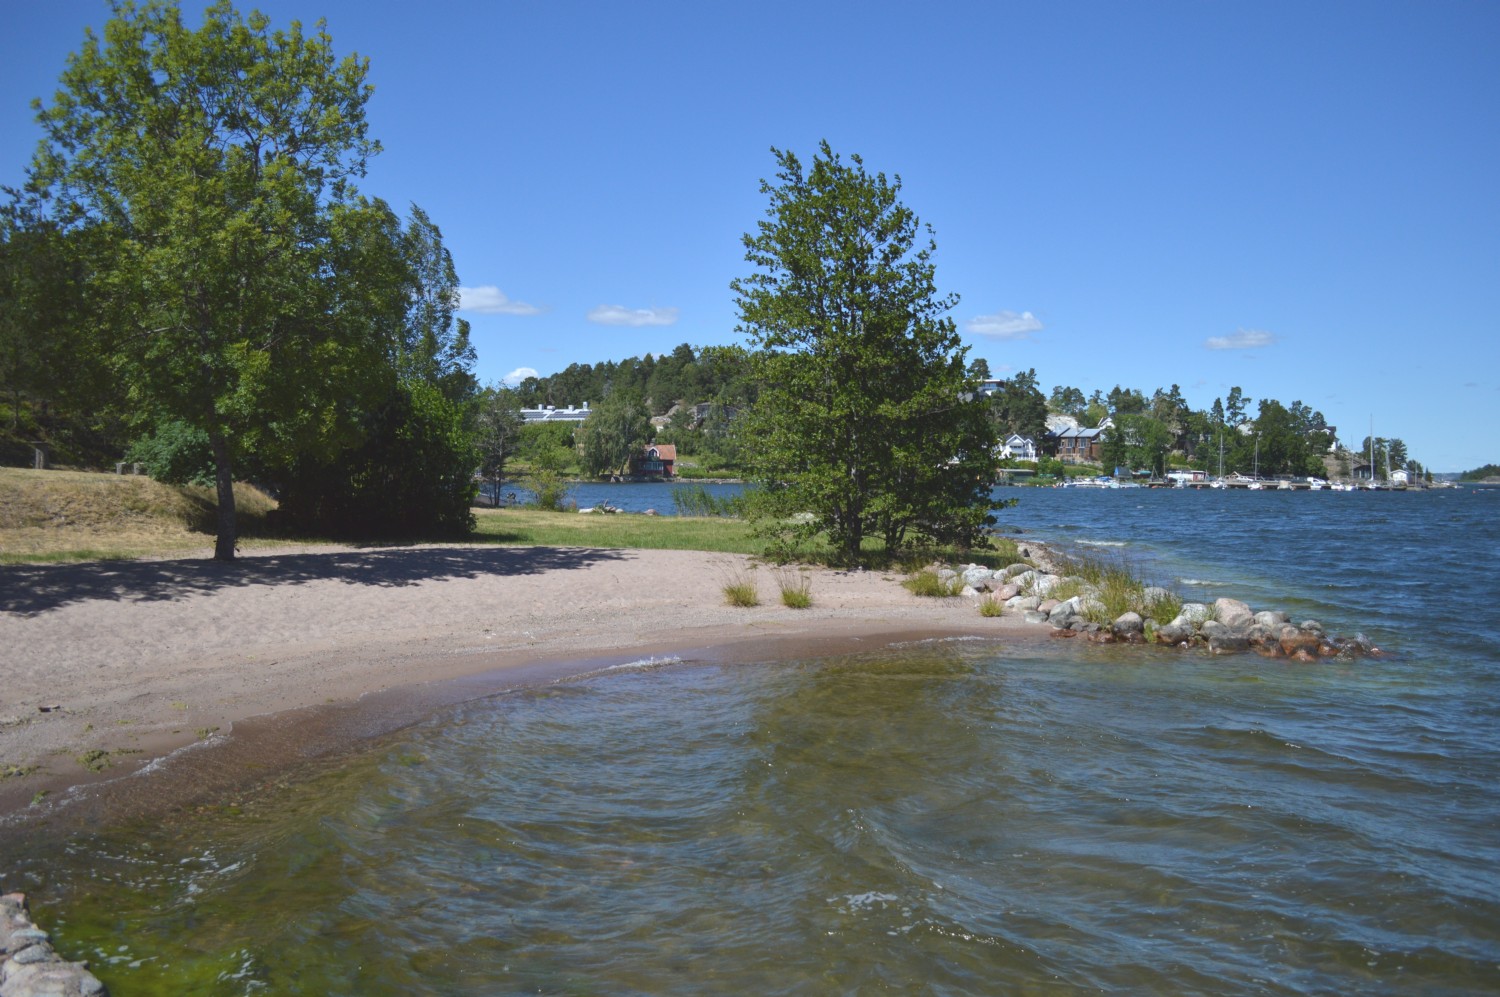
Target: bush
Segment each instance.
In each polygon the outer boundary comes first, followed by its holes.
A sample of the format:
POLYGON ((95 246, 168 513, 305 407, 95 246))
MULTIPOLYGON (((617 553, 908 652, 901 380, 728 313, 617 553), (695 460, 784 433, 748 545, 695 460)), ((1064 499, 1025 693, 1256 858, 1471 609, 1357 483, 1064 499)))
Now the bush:
POLYGON ((811 587, 810 577, 804 572, 795 571, 786 567, 777 569, 776 578, 782 602, 786 607, 800 609, 809 608, 812 603, 810 591, 811 587))
POLYGON ((399 384, 385 403, 363 417, 364 441, 332 460, 300 459, 285 477, 277 523, 285 527, 327 536, 356 539, 467 536, 475 526, 471 508, 478 486, 474 476, 480 458, 463 426, 460 408, 427 383, 399 384))
POLYGON ((125 455, 125 460, 143 464, 153 479, 168 484, 213 486, 216 481, 215 464, 208 436, 205 432, 175 419, 158 426, 152 434, 138 438, 128 449, 125 455))

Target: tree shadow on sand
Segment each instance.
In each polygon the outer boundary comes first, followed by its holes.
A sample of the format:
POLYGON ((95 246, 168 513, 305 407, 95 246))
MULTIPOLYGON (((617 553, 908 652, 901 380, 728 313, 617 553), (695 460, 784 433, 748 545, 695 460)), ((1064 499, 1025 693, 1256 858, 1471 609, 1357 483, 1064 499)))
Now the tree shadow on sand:
POLYGON ((372 548, 322 553, 254 555, 228 562, 200 559, 145 561, 109 561, 62 565, 19 565, 0 568, 0 612, 33 615, 84 601, 159 601, 249 585, 291 585, 330 580, 361 586, 400 587, 430 580, 480 577, 484 575, 517 576, 580 569, 597 563, 625 560, 630 554, 622 550, 548 547, 457 547, 372 548))

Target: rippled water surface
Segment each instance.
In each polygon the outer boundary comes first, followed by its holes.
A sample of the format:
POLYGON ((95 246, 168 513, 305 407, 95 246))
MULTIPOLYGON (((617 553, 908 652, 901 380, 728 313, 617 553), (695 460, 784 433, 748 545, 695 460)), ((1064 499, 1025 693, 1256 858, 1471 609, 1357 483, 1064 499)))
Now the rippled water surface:
POLYGON ((1372 631, 1393 652, 1389 658, 1313 666, 1052 641, 944 641, 840 658, 728 666, 688 661, 614 668, 555 685, 468 704, 249 798, 165 822, 73 838, 64 849, 24 859, 19 874, 67 954, 89 957, 115 993, 1154 993, 1494 993, 1500 979, 1500 666, 1495 608, 1498 494, 1323 495, 1027 492, 1007 516, 1034 536, 1072 543, 1109 543, 1164 579, 1372 631))

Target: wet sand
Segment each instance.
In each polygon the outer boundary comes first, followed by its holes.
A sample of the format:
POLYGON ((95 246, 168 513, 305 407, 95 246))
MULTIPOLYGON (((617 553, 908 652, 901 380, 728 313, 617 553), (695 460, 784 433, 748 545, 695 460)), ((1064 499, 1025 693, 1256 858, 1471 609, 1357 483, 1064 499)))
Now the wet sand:
POLYGON ((1012 617, 982 618, 971 599, 919 599, 904 590, 893 572, 811 570, 812 609, 783 608, 773 570, 741 556, 697 552, 425 545, 395 548, 308 547, 249 553, 232 565, 201 558, 5 567, 0 578, 0 771, 23 771, 0 779, 0 818, 12 823, 38 815, 66 822, 122 819, 249 783, 420 720, 441 706, 653 656, 733 662, 822 654, 937 635, 1036 636, 1047 630, 1012 617), (739 576, 756 579, 763 604, 749 609, 725 606, 721 587, 739 576), (65 790, 92 784, 87 794, 65 790))

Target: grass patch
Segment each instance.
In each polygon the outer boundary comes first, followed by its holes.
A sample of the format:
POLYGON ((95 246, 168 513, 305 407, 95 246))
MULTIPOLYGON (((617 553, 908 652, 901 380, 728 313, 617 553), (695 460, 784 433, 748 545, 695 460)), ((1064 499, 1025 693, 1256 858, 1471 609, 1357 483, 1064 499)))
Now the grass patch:
POLYGON ((609 548, 673 549, 745 554, 759 553, 761 546, 746 523, 740 520, 716 517, 669 517, 628 514, 610 515, 585 515, 528 508, 475 509, 476 527, 474 540, 481 543, 609 548))
POLYGON ((1003 604, 997 599, 992 596, 987 595, 979 602, 979 612, 982 617, 992 618, 1001 616, 1003 611, 1003 604))
MULTIPOLYGON (((58 563, 118 559, 199 549, 212 542, 218 504, 213 488, 168 486, 142 476, 73 471, 0 468, 0 563, 58 563)), ((272 497, 243 482, 235 486, 239 533, 246 538, 264 534, 267 514, 276 506, 272 497)))
POLYGON ((934 570, 924 569, 913 574, 901 583, 906 588, 915 595, 922 597, 953 597, 959 595, 964 585, 961 576, 944 582, 934 570))
POLYGON ((0 779, 11 778, 19 778, 27 776, 38 770, 36 765, 5 765, 0 767, 0 779))
POLYGON ((102 749, 91 749, 75 756, 75 760, 83 767, 92 772, 101 772, 110 766, 109 758, 110 752, 102 749))
MULTIPOLYGON (((1058 567, 1062 574, 1082 580, 1083 587, 1093 598, 1085 600, 1083 616, 1091 622, 1107 625, 1127 612, 1135 612, 1144 619, 1154 619, 1164 624, 1175 618, 1181 609, 1182 601, 1179 595, 1168 590, 1163 594, 1154 592, 1149 599, 1146 590, 1149 586, 1129 563, 1122 559, 1106 559, 1082 556, 1063 557, 1058 567)), ((1051 594, 1064 599, 1059 593, 1069 587, 1069 583, 1063 583, 1051 594)))
POLYGON ((756 606, 760 604, 758 589, 753 573, 753 567, 749 569, 735 568, 722 587, 726 602, 729 606, 745 608, 756 606))
POLYGON ((786 567, 777 568, 775 577, 779 589, 781 601, 787 607, 797 609, 809 608, 812 604, 811 593, 811 580, 807 573, 786 567))

